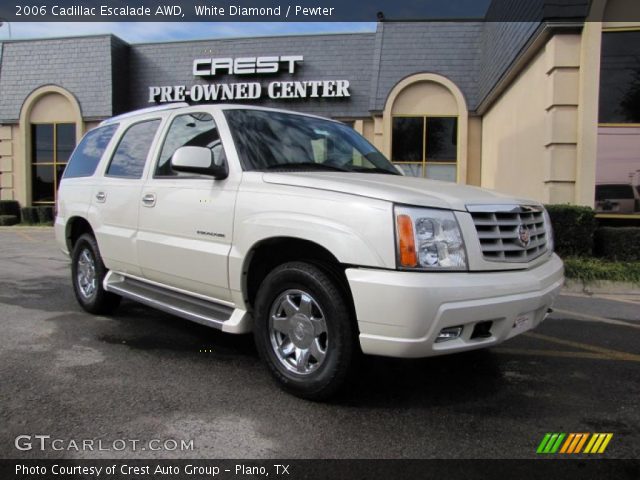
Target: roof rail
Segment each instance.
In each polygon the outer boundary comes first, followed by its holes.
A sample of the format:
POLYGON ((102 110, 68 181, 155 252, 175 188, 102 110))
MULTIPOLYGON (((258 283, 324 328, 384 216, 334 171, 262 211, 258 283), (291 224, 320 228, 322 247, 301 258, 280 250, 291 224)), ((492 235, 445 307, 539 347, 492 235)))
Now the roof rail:
POLYGON ((101 122, 100 126, 109 124, 128 118, 136 116, 143 114, 167 110, 190 106, 185 102, 176 102, 178 103, 173 103, 162 105, 144 108, 132 111, 119 115, 112 117, 101 122))

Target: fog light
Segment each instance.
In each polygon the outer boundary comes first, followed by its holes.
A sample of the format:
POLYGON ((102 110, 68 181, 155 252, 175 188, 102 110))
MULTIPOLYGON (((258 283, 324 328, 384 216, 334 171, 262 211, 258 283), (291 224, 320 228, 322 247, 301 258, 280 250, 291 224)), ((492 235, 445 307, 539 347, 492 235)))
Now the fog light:
POLYGON ((434 342, 439 343, 459 338, 463 330, 463 326, 455 326, 453 327, 448 327, 441 330, 434 342))

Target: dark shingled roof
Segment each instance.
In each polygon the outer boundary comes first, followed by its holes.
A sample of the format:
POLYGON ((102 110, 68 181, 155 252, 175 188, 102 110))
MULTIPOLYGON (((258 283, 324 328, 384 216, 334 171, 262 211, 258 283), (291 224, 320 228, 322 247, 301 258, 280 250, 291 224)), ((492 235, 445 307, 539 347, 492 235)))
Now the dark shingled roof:
POLYGON ((192 76, 192 59, 209 55, 219 57, 301 54, 305 57, 294 77, 285 73, 266 78, 221 77, 224 81, 313 80, 345 79, 350 81, 351 98, 277 101, 262 100, 261 104, 340 118, 366 117, 382 110, 390 90, 402 79, 412 74, 427 72, 443 75, 455 83, 463 93, 470 111, 474 111, 496 86, 544 22, 550 20, 583 21, 588 11, 589 0, 493 0, 484 21, 381 22, 375 33, 309 35, 135 44, 131 45, 112 35, 0 42, 0 122, 9 123, 17 121, 25 98, 36 88, 49 84, 58 85, 70 91, 79 101, 85 119, 102 119, 124 111, 148 106, 148 87, 159 85, 191 85, 205 80, 192 76), (516 18, 524 21, 499 21, 516 18))

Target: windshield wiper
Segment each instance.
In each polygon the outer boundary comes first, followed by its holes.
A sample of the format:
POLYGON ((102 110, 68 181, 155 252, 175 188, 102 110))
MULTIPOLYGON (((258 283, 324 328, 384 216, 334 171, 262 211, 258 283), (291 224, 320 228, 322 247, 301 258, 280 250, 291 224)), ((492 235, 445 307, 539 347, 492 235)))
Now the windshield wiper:
POLYGON ((270 165, 259 170, 278 170, 301 169, 313 169, 335 171, 349 172, 350 170, 346 168, 334 165, 328 164, 309 162, 297 162, 293 163, 287 163, 270 165))
POLYGON ((393 171, 378 167, 365 167, 353 166, 351 171, 353 171, 361 173, 379 173, 393 175, 400 175, 400 173, 395 171, 393 171))

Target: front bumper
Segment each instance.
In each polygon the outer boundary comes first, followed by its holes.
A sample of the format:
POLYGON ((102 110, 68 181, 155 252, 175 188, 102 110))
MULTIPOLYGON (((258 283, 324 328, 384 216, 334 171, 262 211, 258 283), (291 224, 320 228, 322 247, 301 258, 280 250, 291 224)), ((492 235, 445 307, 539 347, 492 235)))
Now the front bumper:
POLYGON ((536 327, 544 318, 563 284, 563 263, 554 253, 545 263, 528 270, 501 272, 469 272, 461 273, 439 272, 409 272, 350 268, 346 273, 354 300, 360 335, 360 344, 364 353, 384 356, 413 358, 439 355, 491 346, 536 327), (435 342, 443 327, 463 326, 461 337, 439 343, 435 342), (477 323, 491 321, 491 327, 487 335, 472 339, 477 323))

